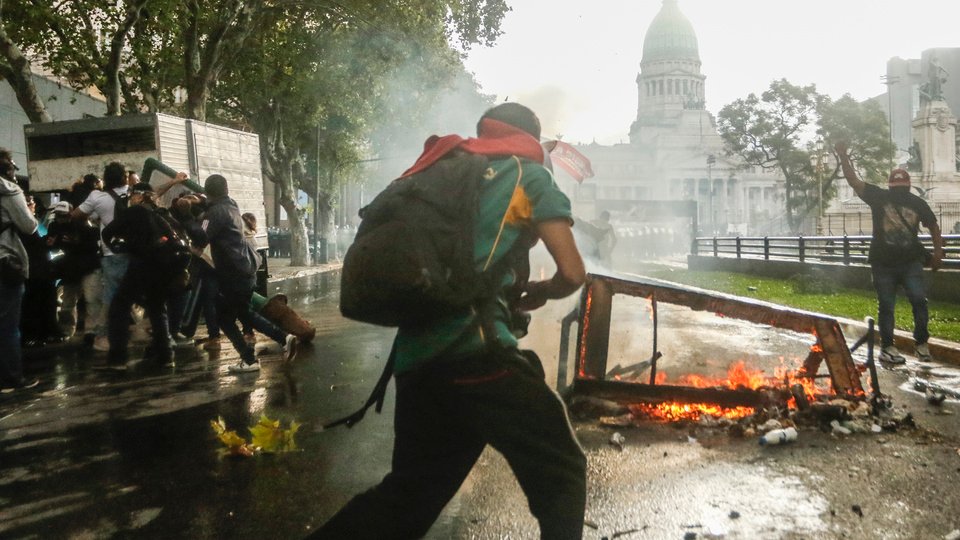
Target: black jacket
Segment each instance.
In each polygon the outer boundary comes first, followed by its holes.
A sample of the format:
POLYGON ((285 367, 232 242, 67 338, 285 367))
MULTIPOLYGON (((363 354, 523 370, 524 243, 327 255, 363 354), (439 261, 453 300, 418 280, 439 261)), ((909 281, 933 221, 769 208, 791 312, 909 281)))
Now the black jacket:
POLYGON ((206 241, 201 240, 198 247, 202 248, 208 241, 211 247, 211 253, 219 282, 221 287, 236 288, 252 287, 255 282, 256 271, 260 263, 259 257, 255 249, 243 235, 243 224, 238 206, 234 200, 228 197, 213 200, 201 220, 201 226, 205 233, 206 241))

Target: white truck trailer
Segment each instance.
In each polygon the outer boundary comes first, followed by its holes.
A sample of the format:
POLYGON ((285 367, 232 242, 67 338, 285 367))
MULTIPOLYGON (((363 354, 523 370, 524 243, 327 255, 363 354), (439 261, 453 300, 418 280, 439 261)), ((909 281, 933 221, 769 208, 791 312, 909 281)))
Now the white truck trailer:
MULTIPOLYGON (((221 174, 228 179, 231 197, 235 199, 241 211, 254 213, 260 226, 257 236, 258 248, 267 249, 266 221, 258 135, 203 122, 157 113, 102 117, 24 125, 27 153, 27 166, 31 192, 55 192, 68 190, 74 181, 89 173, 102 175, 105 165, 113 160, 122 163, 128 170, 141 171, 148 158, 157 159, 172 170, 187 172, 191 178, 200 183, 210 174, 221 174)), ((172 179, 158 170, 143 178, 156 188, 172 179)), ((165 196, 166 203, 184 189, 177 186, 165 196)))

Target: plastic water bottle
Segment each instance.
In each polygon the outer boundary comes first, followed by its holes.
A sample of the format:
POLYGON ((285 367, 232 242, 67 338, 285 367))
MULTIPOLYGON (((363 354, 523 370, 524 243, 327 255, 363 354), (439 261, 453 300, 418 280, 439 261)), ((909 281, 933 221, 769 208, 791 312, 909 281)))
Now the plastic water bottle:
POLYGON ((759 440, 759 444, 763 446, 770 445, 776 445, 797 440, 798 432, 792 427, 772 430, 763 435, 759 440))

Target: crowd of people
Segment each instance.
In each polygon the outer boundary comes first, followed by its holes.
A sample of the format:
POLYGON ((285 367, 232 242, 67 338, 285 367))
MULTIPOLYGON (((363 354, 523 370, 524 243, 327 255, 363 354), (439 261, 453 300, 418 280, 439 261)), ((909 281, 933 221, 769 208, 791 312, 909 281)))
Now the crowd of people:
POLYGON ((254 329, 277 341, 287 362, 295 356, 298 340, 249 308, 261 260, 253 239, 257 224, 253 214, 242 214, 230 195, 226 177, 212 174, 205 182, 203 194, 182 189, 167 208, 159 203, 166 192, 189 178, 183 173, 157 189, 117 162, 107 163, 102 176, 87 173, 46 208, 28 191, 26 178, 17 175, 18 167, 9 151, 0 148, 0 352, 0 388, 4 393, 34 386, 38 381, 23 377, 22 349, 73 340, 94 351, 106 353, 106 369, 126 370, 136 366, 173 366, 176 346, 197 345, 211 352, 221 349, 221 335, 225 335, 242 359, 229 370, 234 373, 256 372, 260 367, 254 352, 254 329), (142 355, 130 357, 131 329, 141 314, 149 323, 150 341, 142 355), (201 312, 208 331, 203 340, 193 340, 201 312))

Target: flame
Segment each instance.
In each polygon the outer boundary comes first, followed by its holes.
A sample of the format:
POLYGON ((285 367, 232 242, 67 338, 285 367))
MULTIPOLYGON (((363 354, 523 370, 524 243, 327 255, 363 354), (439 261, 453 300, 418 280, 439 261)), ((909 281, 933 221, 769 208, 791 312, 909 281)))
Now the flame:
MULTIPOLYGON (((818 394, 823 395, 826 390, 819 388, 813 378, 801 376, 799 372, 782 365, 774 369, 774 375, 770 376, 762 370, 747 368, 745 361, 737 361, 728 368, 726 378, 717 378, 694 374, 688 374, 681 377, 674 384, 699 388, 718 388, 758 390, 764 388, 790 388, 797 384, 801 385, 808 400, 815 401, 818 394)), ((630 406, 632 412, 665 421, 698 420, 705 414, 718 418, 738 419, 754 414, 754 407, 738 407, 726 408, 715 404, 703 403, 692 404, 676 402, 664 402, 657 404, 636 404, 630 406)), ((668 377, 664 372, 657 372, 656 384, 666 384, 668 377)), ((798 406, 792 396, 787 403, 788 407, 794 409, 798 406)))
POLYGON ((700 403, 693 404, 670 402, 665 403, 653 404, 642 403, 629 405, 629 408, 634 415, 642 415, 667 422, 684 420, 691 421, 699 420, 702 416, 707 415, 717 418, 727 418, 733 420, 752 415, 755 409, 751 407, 742 407, 725 408, 714 404, 700 403))
POLYGON ((586 336, 589 336, 590 319, 592 304, 593 288, 589 287, 587 292, 584 311, 585 315, 582 319, 582 324, 579 356, 578 375, 582 378, 586 378, 585 366, 587 342, 586 336))

